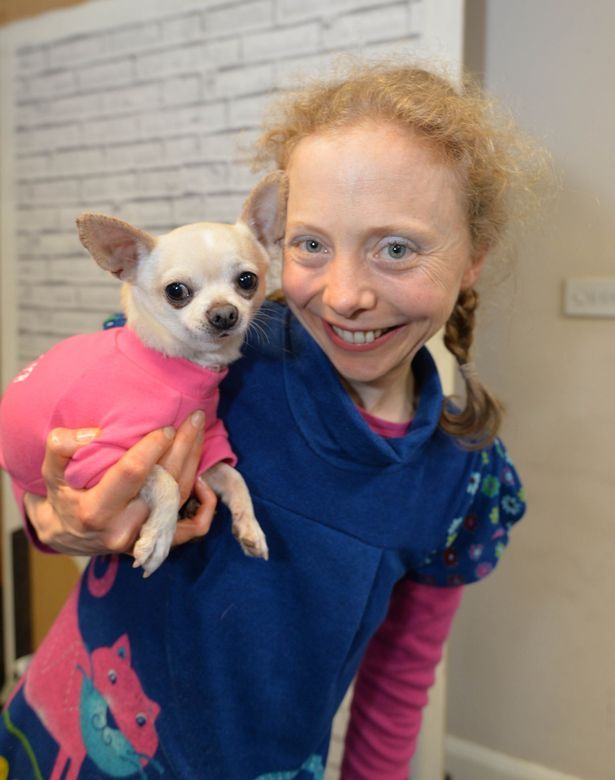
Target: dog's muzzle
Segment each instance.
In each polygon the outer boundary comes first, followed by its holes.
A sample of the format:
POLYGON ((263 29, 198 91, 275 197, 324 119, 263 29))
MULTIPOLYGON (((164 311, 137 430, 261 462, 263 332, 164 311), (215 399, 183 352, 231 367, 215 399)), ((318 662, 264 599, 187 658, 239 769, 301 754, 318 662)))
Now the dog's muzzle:
POLYGON ((236 306, 229 304, 222 304, 211 307, 206 313, 206 317, 209 324, 217 331, 221 332, 232 330, 237 324, 239 320, 239 312, 236 306))

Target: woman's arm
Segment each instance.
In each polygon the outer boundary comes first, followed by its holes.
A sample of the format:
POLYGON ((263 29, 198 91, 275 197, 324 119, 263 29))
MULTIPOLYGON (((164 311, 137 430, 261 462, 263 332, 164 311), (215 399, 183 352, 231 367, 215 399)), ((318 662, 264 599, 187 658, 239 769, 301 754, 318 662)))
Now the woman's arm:
POLYGON ((93 429, 82 430, 56 429, 49 434, 43 472, 48 492, 45 498, 26 493, 24 500, 30 534, 42 549, 68 554, 89 555, 131 551, 140 529, 148 514, 147 506, 139 497, 139 492, 154 464, 159 463, 167 469, 179 483, 182 504, 193 493, 201 504, 195 515, 178 523, 173 544, 181 544, 208 532, 215 510, 216 497, 208 486, 196 477, 203 440, 204 422, 202 412, 188 417, 175 433, 174 429, 155 430, 135 445, 108 471, 97 485, 88 490, 75 490, 66 484, 64 474, 67 464, 78 448, 90 442, 97 431, 93 429))
POLYGON ((365 654, 355 685, 342 770, 342 780, 406 780, 421 724, 422 714, 453 619, 460 603, 463 587, 439 588, 402 579, 394 589, 386 619, 372 639, 365 654))

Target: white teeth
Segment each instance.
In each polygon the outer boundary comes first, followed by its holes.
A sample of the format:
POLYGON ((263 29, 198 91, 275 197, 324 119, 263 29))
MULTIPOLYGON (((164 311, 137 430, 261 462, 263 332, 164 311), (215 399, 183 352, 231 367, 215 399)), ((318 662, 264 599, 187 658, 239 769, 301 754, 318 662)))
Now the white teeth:
POLYGON ((366 331, 348 331, 335 326, 332 326, 333 331, 344 341, 351 344, 360 344, 371 343, 386 332, 382 329, 366 331))

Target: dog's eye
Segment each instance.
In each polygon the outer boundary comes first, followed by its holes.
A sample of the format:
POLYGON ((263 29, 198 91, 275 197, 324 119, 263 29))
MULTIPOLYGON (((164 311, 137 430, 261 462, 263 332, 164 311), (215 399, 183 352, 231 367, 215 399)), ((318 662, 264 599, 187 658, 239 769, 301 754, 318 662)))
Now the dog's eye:
POLYGON ((237 278, 237 284, 240 289, 247 292, 251 292, 257 289, 258 283, 258 276, 254 273, 246 271, 240 274, 237 278))
POLYGON ((189 287, 183 283, 175 282, 166 286, 165 293, 168 301, 174 306, 185 306, 191 299, 193 294, 189 287))

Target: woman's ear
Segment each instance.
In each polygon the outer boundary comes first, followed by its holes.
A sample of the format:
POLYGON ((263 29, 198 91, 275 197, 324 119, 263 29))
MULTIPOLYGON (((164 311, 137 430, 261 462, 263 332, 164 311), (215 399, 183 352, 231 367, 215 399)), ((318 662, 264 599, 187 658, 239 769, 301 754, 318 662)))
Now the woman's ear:
POLYGON ((488 245, 477 250, 472 254, 469 265, 464 272, 461 283, 461 289, 469 289, 473 287, 479 278, 489 250, 488 245))

